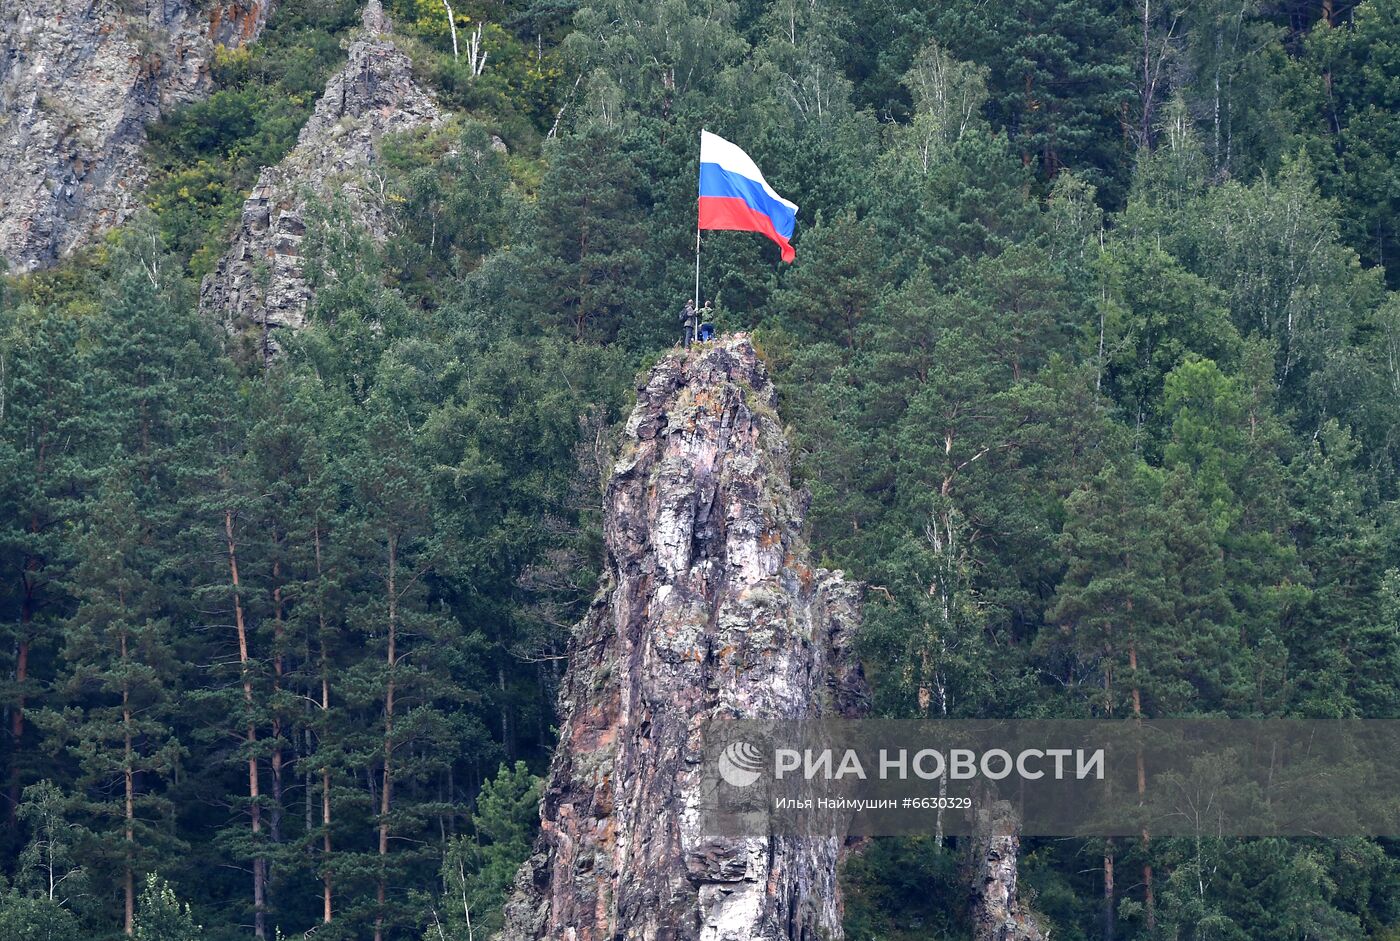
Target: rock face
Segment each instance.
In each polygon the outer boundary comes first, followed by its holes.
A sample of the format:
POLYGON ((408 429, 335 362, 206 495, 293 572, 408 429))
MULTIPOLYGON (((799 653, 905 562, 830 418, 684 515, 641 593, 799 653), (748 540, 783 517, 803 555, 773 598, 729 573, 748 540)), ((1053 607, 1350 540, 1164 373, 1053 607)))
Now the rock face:
POLYGON ((1019 819, 1009 801, 985 800, 976 811, 975 830, 970 849, 971 906, 975 941, 1044 941, 1034 917, 1019 897, 1017 868, 1020 844, 1019 819))
POLYGON ((606 573, 590 612, 575 631, 560 700, 565 717, 541 809, 542 831, 535 853, 521 871, 507 913, 505 940, 560 939, 567 941, 754 941, 758 939, 839 939, 842 935, 836 869, 842 848, 835 839, 801 841, 778 835, 719 839, 700 832, 693 811, 702 774, 699 759, 706 724, 737 718, 855 717, 864 710, 864 680, 849 648, 860 618, 860 589, 837 572, 812 567, 799 532, 807 496, 791 487, 788 450, 775 410, 775 392, 748 338, 741 334, 666 356, 654 369, 626 426, 624 446, 607 487, 605 507, 606 573))
POLYGON ((50 265, 97 234, 124 221, 137 207, 145 173, 141 158, 146 125, 175 105, 198 98, 208 87, 209 62, 217 45, 236 46, 256 39, 264 24, 273 0, 9 0, 0 0, 0 180, 0 253, 13 271, 29 271, 50 265))
POLYGON ((201 308, 223 319, 233 331, 257 329, 266 339, 264 354, 271 352, 270 328, 301 327, 312 296, 303 273, 301 245, 307 226, 307 206, 313 201, 326 204, 339 197, 350 215, 376 238, 384 236, 384 211, 375 173, 381 136, 438 125, 446 118, 433 95, 414 81, 411 62, 388 38, 391 28, 378 0, 371 0, 363 12, 363 33, 351 45, 346 66, 332 77, 292 152, 276 167, 264 168, 244 207, 232 247, 201 285, 201 308))

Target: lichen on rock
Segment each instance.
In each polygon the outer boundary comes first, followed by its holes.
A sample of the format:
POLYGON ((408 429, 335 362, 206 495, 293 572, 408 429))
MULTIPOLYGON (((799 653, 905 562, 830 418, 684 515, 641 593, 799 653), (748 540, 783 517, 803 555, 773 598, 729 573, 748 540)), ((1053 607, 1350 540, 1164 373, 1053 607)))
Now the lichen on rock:
POLYGON ((741 334, 667 355, 653 370, 625 427, 623 454, 614 468, 605 497, 606 568, 599 593, 573 637, 560 702, 565 717, 541 809, 542 835, 508 906, 505 939, 731 941, 842 937, 837 865, 844 846, 836 838, 717 837, 701 832, 695 813, 704 772, 698 762, 710 723, 742 719, 788 720, 863 714, 865 682, 850 649, 860 620, 861 588, 836 572, 814 567, 800 531, 808 497, 791 485, 788 445, 777 419, 775 391, 749 338, 741 334))
POLYGON ((974 828, 967 861, 969 879, 971 883, 971 910, 975 941, 1044 941, 1037 919, 1022 899, 1019 891, 1018 864, 1020 845, 1020 822, 1012 803, 984 793, 974 812, 974 828))
POLYGON ((439 126, 447 119, 432 92, 422 87, 413 76, 411 59, 392 43, 392 27, 378 0, 370 0, 362 13, 362 31, 351 44, 346 64, 331 78, 291 153, 277 166, 264 168, 245 202, 232 246, 201 284, 201 309, 221 319, 232 331, 258 330, 264 340, 264 355, 275 349, 274 328, 301 328, 313 295, 304 270, 302 246, 310 221, 310 206, 336 203, 374 239, 384 239, 386 217, 382 181, 376 173, 382 136, 439 126))
POLYGON ((237 46, 256 40, 269 14, 271 0, 68 0, 0 0, 0 180, 0 253, 12 271, 25 272, 49 266, 103 232, 124 222, 138 208, 147 173, 142 158, 147 125, 179 104, 195 100, 209 90, 209 63, 218 45, 237 46))

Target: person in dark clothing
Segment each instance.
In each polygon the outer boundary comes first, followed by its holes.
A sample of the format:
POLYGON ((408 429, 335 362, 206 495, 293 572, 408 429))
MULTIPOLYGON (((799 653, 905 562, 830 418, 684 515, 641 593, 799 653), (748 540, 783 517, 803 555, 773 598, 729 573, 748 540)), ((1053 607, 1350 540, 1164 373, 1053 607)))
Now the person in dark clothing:
POLYGON ((697 313, 693 300, 687 299, 679 317, 683 330, 683 346, 688 349, 695 338, 698 320, 697 313))

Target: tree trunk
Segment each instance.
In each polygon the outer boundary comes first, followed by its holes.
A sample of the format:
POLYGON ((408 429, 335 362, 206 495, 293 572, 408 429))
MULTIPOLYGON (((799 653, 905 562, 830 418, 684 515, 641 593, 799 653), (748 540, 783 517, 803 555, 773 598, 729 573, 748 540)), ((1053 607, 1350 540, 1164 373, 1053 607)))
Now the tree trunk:
MULTIPOLYGON (((41 567, 38 558, 30 557, 25 562, 25 574, 22 581, 23 593, 20 616, 20 627, 16 650, 15 678, 16 696, 10 731, 12 752, 9 779, 8 824, 12 832, 17 832, 18 826, 17 810, 21 801, 22 791, 20 760, 25 723, 26 698, 24 691, 27 680, 32 624, 36 609, 35 596, 37 590, 35 580, 41 567)), ((37 516, 32 516, 30 524, 30 534, 38 534, 40 526, 37 516)))
MULTIPOLYGON (((1146 922, 1149 929, 1155 928, 1155 901, 1153 883, 1153 868, 1147 856, 1150 842, 1150 832, 1145 823, 1141 832, 1144 861, 1142 869, 1145 896, 1146 922)), ((1137 667, 1137 654, 1135 641, 1129 641, 1129 665, 1133 673, 1132 704, 1135 722, 1141 724, 1142 716, 1141 695, 1136 673, 1137 667)), ((1144 755, 1139 745, 1136 756, 1137 791, 1140 803, 1145 801, 1146 780, 1144 755)))
POLYGON ((454 12, 447 0, 443 0, 444 7, 446 8, 447 18, 450 30, 454 59, 454 61, 459 59, 459 49, 454 12))
POLYGON ((12 832, 18 829, 17 810, 21 800, 20 754, 21 750, 21 740, 25 729, 24 716, 25 700, 23 689, 27 679, 27 668, 30 644, 28 637, 30 614, 27 597, 21 621, 21 633, 17 646, 15 676, 17 690, 15 706, 11 716, 10 734, 12 751, 8 790, 8 825, 12 832))
POLYGON ((514 760, 514 744, 508 704, 506 694, 506 685, 503 666, 497 665, 497 686, 501 695, 500 708, 500 717, 502 736, 502 744, 508 761, 514 760))
MULTIPOLYGON (((239 650, 244 703, 249 713, 245 739, 248 750, 248 771, 251 829, 253 844, 257 848, 262 834, 258 767, 256 753, 256 726, 253 718, 254 698, 251 679, 248 636, 241 600, 241 593, 231 509, 225 511, 225 527, 236 628, 239 650)), ((262 939, 266 937, 266 862, 259 850, 255 849, 256 854, 253 860, 253 878, 255 925, 255 937, 262 939)))
POLYGON ((323 860, 322 865, 323 923, 331 923, 333 910, 332 877, 329 866, 332 850, 332 840, 330 831, 331 821, 331 781, 329 767, 322 767, 322 815, 323 837, 322 846, 323 860))
POLYGON ((1116 908, 1115 899, 1114 864, 1114 849, 1113 842, 1109 840, 1107 846, 1103 860, 1104 869, 1103 888, 1103 901, 1101 915, 1101 933, 1102 941, 1113 941, 1115 934, 1116 908))
MULTIPOLYGON (((282 746, 283 723, 280 711, 274 706, 272 717, 272 750, 270 762, 272 775, 273 803, 270 809, 270 838, 276 844, 282 843, 282 825, 284 789, 283 772, 284 756, 282 746)), ((282 593, 280 582, 280 560, 275 560, 273 565, 274 651, 273 703, 279 700, 284 673, 284 662, 283 645, 285 636, 283 616, 282 593)), ((279 538, 274 531, 274 543, 279 538)))
MULTIPOLYGON (((332 879, 330 864, 332 851, 331 822, 331 770, 328 763, 321 766, 321 810, 323 834, 322 845, 322 875, 323 923, 330 923, 332 919, 332 879)), ((318 590, 317 594, 321 678, 321 706, 324 722, 328 722, 330 705, 329 666, 326 645, 326 623, 322 582, 323 566, 319 521, 314 531, 314 548, 318 590)))
MULTIPOLYGON (((1106 845, 1103 861, 1103 902, 1101 916, 1102 941, 1113 941, 1115 934, 1116 910, 1115 887, 1115 848, 1111 838, 1106 845)), ((1105 652, 1104 678, 1106 715, 1111 717, 1113 710, 1111 657, 1112 653, 1111 626, 1109 632, 1110 639, 1105 652)))
POLYGON ((390 534, 388 544, 387 615, 387 639, 383 765, 380 800, 380 814, 378 852, 380 857, 380 868, 376 897, 378 905, 375 926, 374 941, 383 941, 383 912, 386 899, 386 868, 389 849, 389 815, 391 807, 393 737, 395 682, 397 594, 396 576, 397 554, 397 535, 390 534))
MULTIPOLYGON (((314 751, 314 735, 309 719, 307 725, 300 730, 300 736, 298 740, 299 752, 295 760, 302 779, 303 795, 303 831, 309 839, 315 828, 314 806, 315 802, 315 778, 309 760, 314 751)), ((310 663, 310 656, 305 659, 310 663)), ((309 855, 314 855, 309 849, 309 855)))
MULTIPOLYGON (((124 933, 130 937, 134 932, 134 909, 135 889, 134 866, 134 777, 132 731, 132 718, 130 704, 130 694, 128 681, 124 679, 122 684, 123 772, 125 793, 124 808, 124 836, 126 845, 124 867, 124 933)), ((124 669, 127 658, 127 637, 123 631, 120 638, 120 656, 124 669)))

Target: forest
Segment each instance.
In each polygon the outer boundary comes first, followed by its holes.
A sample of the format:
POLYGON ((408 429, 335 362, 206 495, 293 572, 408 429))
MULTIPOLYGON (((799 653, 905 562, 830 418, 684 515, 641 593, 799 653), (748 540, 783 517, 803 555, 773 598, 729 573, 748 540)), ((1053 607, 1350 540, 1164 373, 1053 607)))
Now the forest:
MULTIPOLYGON (((739 144, 800 208, 791 266, 757 235, 705 232, 700 281, 722 331, 750 331, 777 387, 818 558, 872 585, 859 644, 876 715, 895 718, 1400 718, 1400 5, 1391 0, 1005 0, 383 0, 398 45, 451 118, 382 144, 387 231, 372 238, 337 200, 318 206, 303 252, 313 295, 305 329, 279 331, 275 356, 200 311, 199 283, 217 264, 260 169, 283 159, 360 27, 361 0, 280 0, 257 43, 217 54, 210 92, 149 127, 142 213, 55 267, 0 279, 0 935, 9 941, 490 938, 536 833, 569 631, 589 607, 602 565, 602 487, 641 375, 680 340, 676 314, 694 286, 698 138, 703 127, 739 144)), ((1025 839, 1021 890, 1054 941, 1400 940, 1400 843, 1360 838, 1025 839)), ((970 940, 957 840, 930 835, 873 840, 845 864, 845 933, 851 941, 970 940)))

